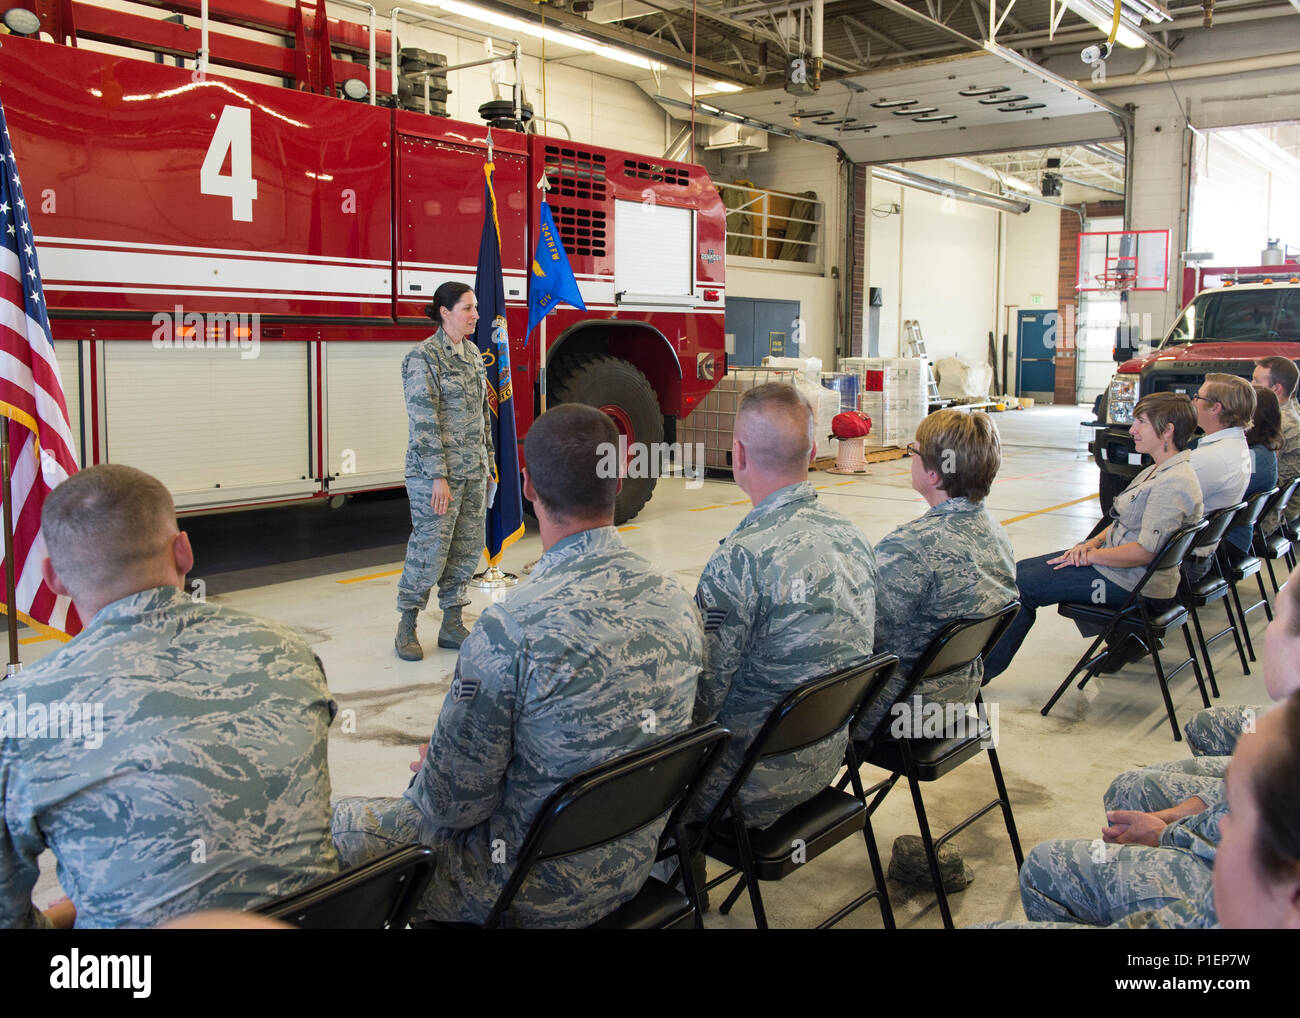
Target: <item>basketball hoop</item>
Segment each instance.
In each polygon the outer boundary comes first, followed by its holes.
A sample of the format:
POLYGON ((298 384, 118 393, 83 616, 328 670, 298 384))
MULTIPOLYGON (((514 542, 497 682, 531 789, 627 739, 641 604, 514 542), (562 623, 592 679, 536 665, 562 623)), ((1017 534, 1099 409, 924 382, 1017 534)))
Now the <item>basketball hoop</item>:
POLYGON ((1117 272, 1100 272, 1095 274, 1094 279, 1097 285, 1097 289, 1104 292, 1127 292, 1134 289, 1136 282, 1136 277, 1132 274, 1117 272))

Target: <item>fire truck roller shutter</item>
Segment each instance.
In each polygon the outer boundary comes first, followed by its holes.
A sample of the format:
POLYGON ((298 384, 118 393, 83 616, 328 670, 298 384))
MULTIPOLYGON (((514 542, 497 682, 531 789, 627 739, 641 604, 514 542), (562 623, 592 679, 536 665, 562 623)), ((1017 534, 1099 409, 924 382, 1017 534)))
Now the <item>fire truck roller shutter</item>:
MULTIPOLYGON (((629 448, 636 442, 652 446, 663 441, 663 419, 657 396, 643 373, 627 361, 605 354, 564 355, 553 369, 552 398, 553 403, 581 402, 600 409, 613 418, 621 437, 626 437, 629 448)), ((625 478, 615 506, 615 524, 620 525, 635 517, 653 495, 657 477, 650 477, 625 478)))

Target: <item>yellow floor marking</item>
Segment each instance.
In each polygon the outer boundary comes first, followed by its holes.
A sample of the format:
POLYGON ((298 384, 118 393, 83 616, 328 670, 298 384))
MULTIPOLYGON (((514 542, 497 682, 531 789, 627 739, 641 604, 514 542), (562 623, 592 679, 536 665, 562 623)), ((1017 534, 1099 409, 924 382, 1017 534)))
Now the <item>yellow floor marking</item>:
POLYGON ((35 636, 18 639, 18 643, 23 645, 46 641, 53 638, 45 635, 39 635, 35 636))
POLYGON ((397 569, 388 571, 340 580, 335 581, 341 584, 350 584, 385 577, 400 575, 403 570, 397 569))
POLYGON ((693 507, 688 510, 690 511, 696 512, 699 511, 704 511, 724 507, 721 505, 710 505, 706 506, 698 507, 693 507))
POLYGON ((751 504, 751 500, 747 499, 743 499, 739 500, 736 500, 729 503, 731 505, 746 505, 751 504))
POLYGON ((623 532, 640 529, 638 525, 629 525, 617 528, 617 532, 621 533, 623 532))
POLYGON ((1098 494, 1092 494, 1087 496, 1054 506, 1021 515, 1002 521, 1002 525, 1006 526, 1035 516, 1053 512, 1073 505, 1100 498, 1098 494))

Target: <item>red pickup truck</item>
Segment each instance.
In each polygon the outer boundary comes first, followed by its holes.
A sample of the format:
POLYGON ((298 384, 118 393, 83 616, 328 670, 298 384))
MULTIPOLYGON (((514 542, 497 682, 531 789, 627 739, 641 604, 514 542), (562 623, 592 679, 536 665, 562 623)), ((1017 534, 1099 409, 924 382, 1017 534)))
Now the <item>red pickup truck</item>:
POLYGON ((1098 404, 1098 425, 1090 448, 1100 469, 1100 495, 1104 514, 1109 512, 1111 501, 1145 465, 1142 455, 1136 453, 1129 430, 1134 406, 1141 397, 1153 392, 1168 391, 1194 394, 1207 374, 1219 372, 1251 378, 1255 360, 1276 354, 1300 361, 1300 280, 1289 274, 1295 267, 1281 266, 1278 279, 1267 278, 1257 282, 1229 284, 1202 291, 1185 307, 1155 350, 1121 364, 1098 404))

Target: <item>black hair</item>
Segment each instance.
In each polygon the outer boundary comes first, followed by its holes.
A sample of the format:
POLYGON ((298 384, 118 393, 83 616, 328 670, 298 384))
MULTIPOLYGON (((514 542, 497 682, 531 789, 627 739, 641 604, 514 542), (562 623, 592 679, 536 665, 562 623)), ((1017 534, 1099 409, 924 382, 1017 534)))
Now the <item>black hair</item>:
POLYGON ((472 288, 466 284, 461 282, 448 281, 441 284, 435 291, 432 302, 425 306, 424 312, 438 327, 442 327, 441 309, 452 310, 467 291, 472 293, 472 288))

